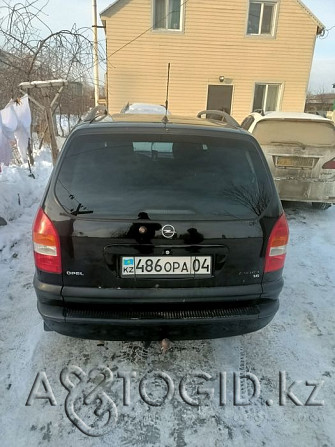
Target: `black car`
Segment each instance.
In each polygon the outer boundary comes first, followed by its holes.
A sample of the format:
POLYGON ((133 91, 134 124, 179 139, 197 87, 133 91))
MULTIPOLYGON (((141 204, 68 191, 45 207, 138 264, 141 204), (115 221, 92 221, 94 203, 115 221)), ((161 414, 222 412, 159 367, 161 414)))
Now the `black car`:
POLYGON ((214 119, 184 118, 165 116, 121 114, 88 119, 76 127, 67 139, 51 177, 33 226, 33 238, 36 269, 34 284, 38 300, 38 309, 44 319, 45 329, 77 337, 108 340, 181 339, 211 338, 235 335, 258 330, 270 322, 278 308, 278 297, 283 285, 282 275, 288 238, 287 222, 266 161, 258 143, 252 136, 229 120, 225 123, 214 119))

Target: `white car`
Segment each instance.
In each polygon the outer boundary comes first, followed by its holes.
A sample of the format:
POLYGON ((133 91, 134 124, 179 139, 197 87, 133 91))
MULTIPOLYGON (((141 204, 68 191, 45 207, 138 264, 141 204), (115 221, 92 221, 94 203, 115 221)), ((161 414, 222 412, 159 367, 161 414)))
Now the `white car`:
POLYGON ((335 203, 335 126, 332 121, 317 115, 304 113, 274 112, 263 113, 253 112, 241 122, 241 127, 251 132, 258 141, 265 155, 275 182, 281 200, 311 202, 314 208, 326 209, 335 203))

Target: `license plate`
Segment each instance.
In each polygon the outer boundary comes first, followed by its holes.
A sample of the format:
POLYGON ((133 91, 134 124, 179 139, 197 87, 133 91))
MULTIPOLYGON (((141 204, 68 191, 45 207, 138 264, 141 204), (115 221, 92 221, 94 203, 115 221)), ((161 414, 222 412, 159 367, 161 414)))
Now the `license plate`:
POLYGON ((212 260, 211 256, 181 256, 175 257, 171 256, 161 257, 157 256, 149 257, 122 257, 121 262, 121 276, 124 277, 134 276, 159 277, 206 277, 204 276, 210 277, 212 272, 212 260))
POLYGON ((308 168, 313 168, 315 164, 315 158, 310 157, 282 156, 278 156, 275 163, 277 167, 287 167, 308 168))

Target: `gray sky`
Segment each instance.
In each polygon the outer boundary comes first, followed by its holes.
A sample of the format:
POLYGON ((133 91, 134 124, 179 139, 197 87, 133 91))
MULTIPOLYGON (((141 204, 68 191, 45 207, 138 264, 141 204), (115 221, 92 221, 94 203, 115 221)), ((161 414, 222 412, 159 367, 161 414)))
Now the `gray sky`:
MULTIPOLYGON (((327 29, 334 27, 333 29, 326 33, 325 38, 317 38, 311 75, 310 84, 310 90, 317 92, 322 90, 327 91, 332 91, 332 84, 335 82, 335 0, 302 0, 305 4, 318 18, 323 23, 327 29)), ((92 14, 91 9, 92 0, 50 0, 44 11, 47 15, 44 19, 53 30, 71 28, 74 21, 78 27, 87 27, 91 26, 91 18, 92 14)), ((111 0, 97 0, 98 8, 99 13, 114 1, 111 0)), ((103 32, 99 32, 99 39, 103 40, 104 36, 103 32)))

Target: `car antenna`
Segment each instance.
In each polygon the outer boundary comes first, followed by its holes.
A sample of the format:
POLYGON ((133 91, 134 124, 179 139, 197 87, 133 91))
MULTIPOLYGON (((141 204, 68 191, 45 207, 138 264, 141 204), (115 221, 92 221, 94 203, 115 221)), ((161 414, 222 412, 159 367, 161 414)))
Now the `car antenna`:
POLYGON ((165 114, 162 120, 162 122, 166 124, 168 121, 168 113, 169 95, 169 91, 170 73, 170 68, 171 64, 169 61, 168 65, 167 82, 166 96, 165 107, 165 114))

